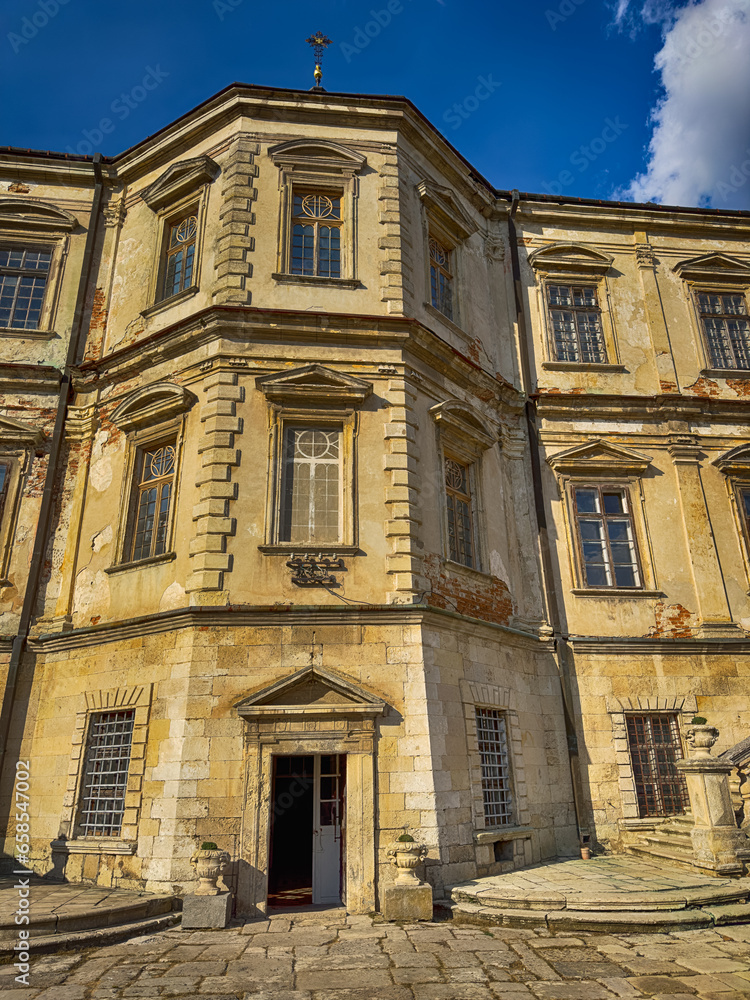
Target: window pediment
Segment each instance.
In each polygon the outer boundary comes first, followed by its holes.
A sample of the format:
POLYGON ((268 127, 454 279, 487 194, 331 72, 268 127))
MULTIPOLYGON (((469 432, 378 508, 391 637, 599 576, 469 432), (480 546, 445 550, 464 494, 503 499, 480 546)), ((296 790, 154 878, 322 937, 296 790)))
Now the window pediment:
POLYGON ((256 378, 256 386, 271 401, 309 405, 321 403, 359 405, 372 391, 372 384, 364 381, 332 370, 320 365, 312 364, 293 370, 256 378))
POLYGON ((197 398, 194 394, 176 384, 163 382, 152 385, 136 391, 119 404, 111 416, 114 424, 126 432, 172 419, 190 409, 197 398))
POLYGON ((430 410, 431 416, 441 430, 471 454, 478 455, 499 441, 497 433, 487 425, 482 416, 474 407, 460 400, 454 399, 433 406, 430 410))
POLYGON ((221 171, 219 165, 207 155, 203 155, 173 164, 152 184, 141 192, 141 196, 148 206, 155 212, 199 190, 202 186, 215 180, 221 171))
POLYGON ((559 242, 534 250, 528 257, 529 264, 538 272, 547 273, 561 272, 598 277, 605 275, 612 265, 614 258, 587 245, 569 242, 559 242))
POLYGON ((307 667, 251 695, 234 706, 240 716, 246 719, 269 716, 351 714, 375 716, 383 714, 386 708, 386 703, 341 675, 320 667, 307 667))
POLYGON ((463 210, 451 191, 425 179, 417 185, 417 191, 432 220, 457 242, 463 242, 478 230, 478 226, 463 210))
POLYGON ((681 278, 694 281, 717 282, 750 285, 750 265, 746 262, 722 253, 711 253, 683 261, 675 265, 673 269, 681 278))
POLYGON ((330 172, 345 174, 359 173, 366 165, 366 158, 361 154, 342 145, 324 140, 292 140, 269 148, 268 153, 274 163, 279 166, 306 170, 313 173, 330 172))
POLYGON ((36 200, 13 197, 0 199, 0 226, 5 229, 17 229, 25 232, 34 231, 47 231, 53 230, 72 231, 78 227, 78 219, 70 213, 53 205, 36 200))
POLYGON ((574 447, 549 457, 546 462, 558 473, 580 475, 594 475, 600 478, 611 478, 622 476, 642 475, 651 463, 651 459, 630 450, 603 440, 597 439, 574 447))
POLYGON ((40 429, 31 427, 24 423, 2 416, 0 420, 0 446, 21 446, 27 448, 38 448, 44 440, 44 434, 40 429))
POLYGON ((738 475, 750 478, 750 445, 745 444, 737 447, 729 451, 715 459, 712 464, 718 467, 722 473, 729 475, 738 475))

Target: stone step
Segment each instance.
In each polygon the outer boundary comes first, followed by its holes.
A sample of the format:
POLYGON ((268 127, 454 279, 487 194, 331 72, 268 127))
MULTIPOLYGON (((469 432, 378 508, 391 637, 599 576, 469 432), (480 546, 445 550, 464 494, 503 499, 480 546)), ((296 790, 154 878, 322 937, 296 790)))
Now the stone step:
POLYGON ((639 856, 655 858, 666 861, 684 868, 693 869, 692 852, 688 854, 677 849, 664 847, 659 847, 643 844, 632 844, 627 847, 628 853, 639 856))
MULTIPOLYGON (((34 955, 55 953, 67 949, 102 946, 118 942, 133 937, 153 934, 173 926, 180 922, 182 914, 173 911, 162 915, 120 924, 116 926, 102 926, 60 933, 48 934, 37 937, 32 935, 32 947, 34 955)), ((0 957, 15 954, 14 945, 15 941, 0 941, 0 957)))
POLYGON ((739 903, 723 905, 706 905, 703 911, 710 914, 715 925, 746 923, 750 922, 750 903, 739 903))
MULTIPOLYGON (((665 932, 671 930, 689 930, 712 927, 714 922, 710 911, 700 909, 660 910, 628 912, 624 910, 571 910, 535 911, 515 909, 500 909, 462 902, 454 904, 451 910, 453 923, 486 926, 501 926, 521 928, 546 928, 557 931, 594 931, 614 933, 665 932)), ((727 916, 726 923, 732 922, 727 916)), ((714 907, 718 912, 722 907, 714 907)))
POLYGON ((653 845, 658 848, 663 847, 673 850, 679 853, 683 852, 687 855, 692 856, 692 842, 690 838, 681 837, 660 833, 657 833, 644 835, 639 843, 644 844, 653 845))

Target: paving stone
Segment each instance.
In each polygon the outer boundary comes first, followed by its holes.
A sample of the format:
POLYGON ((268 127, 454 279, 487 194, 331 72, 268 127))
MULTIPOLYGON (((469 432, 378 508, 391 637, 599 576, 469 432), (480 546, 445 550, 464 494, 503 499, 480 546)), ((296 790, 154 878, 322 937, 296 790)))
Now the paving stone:
POLYGON ((598 983, 594 982, 566 983, 559 982, 551 983, 531 983, 529 989, 541 1000, 611 1000, 611 994, 605 987, 598 983))
MULTIPOLYGON (((414 1000, 494 1000, 498 994, 491 988, 473 984, 462 984, 458 985, 433 983, 435 984, 415 984, 413 988, 414 1000)), ((375 998, 368 998, 368 1000, 375 1000, 375 998)))
POLYGON ((541 937, 536 940, 529 940, 529 946, 539 950, 544 949, 576 947, 584 945, 584 941, 580 938, 548 937, 541 937))
POLYGON ((558 961, 550 958, 550 965, 564 978, 595 979, 623 976, 623 970, 618 966, 608 962, 598 961, 558 961))
POLYGON ((702 992, 709 991, 719 992, 740 991, 750 991, 750 982, 743 980, 739 975, 725 973, 716 975, 696 975, 688 977, 678 977, 686 984, 702 992))
POLYGON ((531 950, 525 943, 518 941, 510 943, 512 950, 515 951, 521 960, 525 969, 541 980, 558 980, 561 978, 555 970, 536 953, 531 950))
MULTIPOLYGON (((311 996, 313 1000, 412 1000, 413 994, 409 987, 397 986, 379 988, 375 995, 370 989, 340 989, 315 991, 311 994, 288 994, 288 1000, 297 1000, 297 997, 311 996)), ((278 997, 269 995, 268 1000, 285 1000, 285 994, 278 997)), ((258 1000, 254 996, 251 1000, 258 1000)), ((249 996, 246 1000, 250 1000, 249 996)))
MULTIPOLYGON (((353 987, 351 970, 327 969, 324 971, 306 971, 298 973, 296 984, 300 989, 319 990, 332 989, 336 988, 345 989, 353 987)), ((386 969, 371 969, 360 968, 356 977, 357 987, 361 989, 372 988, 378 988, 392 985, 391 973, 386 969)))
POLYGON ((26 988, 21 986, 19 989, 0 988, 0 1000, 33 1000, 38 995, 39 991, 34 988, 26 988))
POLYGON ((400 953, 395 953, 390 956, 390 963, 393 968, 408 967, 416 967, 420 968, 437 967, 438 963, 437 959, 432 953, 426 952, 415 952, 413 953, 404 952, 400 953))
POLYGON ((453 983, 457 980, 453 977, 449 979, 437 968, 399 968, 390 970, 394 983, 405 985, 418 984, 432 982, 443 983, 449 981, 453 983))
POLYGON ((717 958, 700 954, 676 959, 677 964, 697 972, 706 974, 741 971, 748 969, 750 963, 733 960, 725 957, 717 958))
POLYGON ((606 977, 600 979, 601 984, 607 989, 619 997, 630 998, 642 997, 641 991, 635 988, 627 979, 618 977, 606 977))
POLYGON ((179 977, 199 976, 203 977, 208 976, 222 976, 226 970, 227 963, 222 961, 212 961, 208 960, 204 962, 185 962, 176 964, 171 971, 173 975, 179 977))
POLYGON ((695 994, 696 990, 691 987, 683 980, 675 979, 671 979, 665 976, 645 976, 630 978, 627 980, 637 989, 647 994, 658 993, 686 993, 695 994))
POLYGON ((38 1000, 84 1000, 86 992, 86 988, 81 985, 54 985, 56 986, 43 990, 37 994, 38 1000))

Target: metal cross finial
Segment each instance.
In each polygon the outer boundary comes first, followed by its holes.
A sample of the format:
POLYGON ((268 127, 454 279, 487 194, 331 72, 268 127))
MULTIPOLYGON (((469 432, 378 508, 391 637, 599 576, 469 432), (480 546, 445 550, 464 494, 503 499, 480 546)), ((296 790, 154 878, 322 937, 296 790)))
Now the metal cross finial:
POLYGON ((332 40, 325 35, 319 31, 305 41, 312 47, 314 52, 316 63, 314 74, 315 81, 315 88, 321 88, 322 71, 320 66, 325 48, 332 44, 332 40))

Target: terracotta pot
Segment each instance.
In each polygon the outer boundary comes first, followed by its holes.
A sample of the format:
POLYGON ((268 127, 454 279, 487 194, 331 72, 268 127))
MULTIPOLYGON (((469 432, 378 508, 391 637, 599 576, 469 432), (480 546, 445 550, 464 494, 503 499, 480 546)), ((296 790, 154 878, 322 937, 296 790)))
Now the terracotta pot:
POLYGON ((415 873, 414 869, 425 860, 428 852, 426 846, 413 841, 399 841, 392 845, 387 852, 397 870, 395 882, 399 884, 418 885, 422 883, 415 873))
POLYGON ((195 891, 195 895, 218 895, 221 891, 216 884, 230 858, 226 851, 218 850, 200 850, 195 852, 191 858, 191 864, 195 867, 199 880, 199 885, 195 891))
POLYGON ((584 860, 590 860, 591 854, 590 848, 586 846, 582 846, 580 850, 581 854, 581 858, 584 860))

